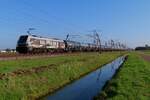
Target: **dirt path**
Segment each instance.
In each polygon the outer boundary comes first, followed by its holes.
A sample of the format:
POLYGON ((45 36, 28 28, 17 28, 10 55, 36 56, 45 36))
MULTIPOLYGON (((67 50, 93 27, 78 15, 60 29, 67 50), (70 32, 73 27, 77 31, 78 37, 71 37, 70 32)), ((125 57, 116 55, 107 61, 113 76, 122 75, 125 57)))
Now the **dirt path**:
POLYGON ((52 64, 45 66, 33 67, 29 69, 19 69, 11 72, 5 73, 0 73, 0 80, 2 80, 6 79, 10 76, 13 77, 17 76, 30 75, 30 74, 44 72, 44 71, 52 69, 56 70, 58 66, 64 64, 68 62, 65 61, 60 63, 54 64, 52 64))
POLYGON ((19 69, 15 71, 7 73, 0 73, 0 80, 2 80, 7 79, 10 75, 12 77, 25 75, 29 75, 34 73, 38 73, 54 68, 52 69, 56 69, 56 65, 54 64, 50 64, 52 65, 44 66, 34 67, 30 69, 19 69))
POLYGON ((148 55, 143 53, 139 55, 145 60, 150 62, 150 55, 148 55))

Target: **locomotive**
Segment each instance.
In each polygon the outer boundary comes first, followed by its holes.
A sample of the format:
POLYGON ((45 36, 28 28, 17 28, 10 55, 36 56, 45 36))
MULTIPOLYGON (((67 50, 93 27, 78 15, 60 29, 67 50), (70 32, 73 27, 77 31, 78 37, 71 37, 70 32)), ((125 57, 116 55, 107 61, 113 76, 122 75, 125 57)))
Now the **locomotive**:
POLYGON ((76 41, 64 40, 59 39, 55 38, 47 38, 39 36, 33 35, 21 35, 19 38, 19 39, 17 43, 16 51, 19 53, 44 53, 51 52, 49 53, 60 52, 65 52, 82 51, 96 51, 100 50, 100 46, 94 45, 96 44, 88 43, 81 43, 76 41))

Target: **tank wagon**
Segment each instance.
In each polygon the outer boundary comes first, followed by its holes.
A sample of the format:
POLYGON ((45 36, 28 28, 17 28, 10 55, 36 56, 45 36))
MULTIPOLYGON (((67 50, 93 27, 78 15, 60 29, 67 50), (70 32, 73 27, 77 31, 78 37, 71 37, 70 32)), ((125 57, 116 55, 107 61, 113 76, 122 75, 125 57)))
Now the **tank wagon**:
POLYGON ((94 44, 86 43, 82 43, 74 41, 67 40, 63 40, 54 38, 46 38, 34 35, 23 35, 21 36, 20 36, 18 41, 17 44, 16 51, 20 53, 44 53, 51 52, 49 53, 58 52, 65 52, 82 51, 98 51, 100 48, 94 44))

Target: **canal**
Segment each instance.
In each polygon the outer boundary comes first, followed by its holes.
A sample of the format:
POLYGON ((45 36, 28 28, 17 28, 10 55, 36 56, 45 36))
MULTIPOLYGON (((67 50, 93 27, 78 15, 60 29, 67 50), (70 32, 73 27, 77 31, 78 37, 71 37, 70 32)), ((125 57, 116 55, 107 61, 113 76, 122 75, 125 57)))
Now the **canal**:
POLYGON ((116 72, 118 68, 122 65, 125 59, 124 55, 123 57, 120 57, 108 64, 103 66, 104 67, 101 67, 95 71, 90 73, 89 74, 74 82, 62 88, 56 92, 45 97, 44 100, 92 100, 94 96, 98 95, 98 94, 102 89, 104 85, 105 85, 107 81, 111 79, 116 72))

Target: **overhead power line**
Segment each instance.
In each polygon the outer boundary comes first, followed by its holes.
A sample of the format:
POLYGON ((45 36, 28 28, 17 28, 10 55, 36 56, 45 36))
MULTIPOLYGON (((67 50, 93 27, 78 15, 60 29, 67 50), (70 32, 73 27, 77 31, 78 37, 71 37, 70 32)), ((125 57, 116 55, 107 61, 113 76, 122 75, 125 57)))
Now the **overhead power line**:
MULTIPOLYGON (((40 7, 36 8, 38 12, 48 16, 48 17, 54 20, 59 24, 66 25, 67 27, 70 30, 71 27, 71 30, 73 29, 73 30, 76 30, 75 27, 79 28, 78 26, 72 23, 67 23, 67 22, 64 22, 64 20, 61 18, 60 17, 58 18, 58 16, 54 16, 54 15, 52 15, 52 13, 47 12, 46 10, 42 9, 40 7)), ((24 0, 21 1, 24 3, 24 5, 26 5, 26 7, 31 8, 31 9, 35 9, 32 4, 24 0)), ((64 26, 63 26, 64 27, 64 26)), ((80 28, 81 28, 81 27, 80 28)))

